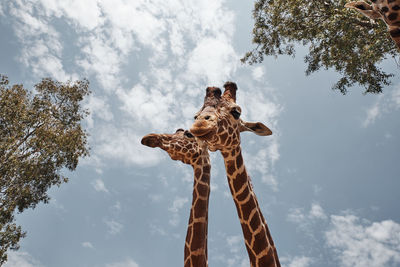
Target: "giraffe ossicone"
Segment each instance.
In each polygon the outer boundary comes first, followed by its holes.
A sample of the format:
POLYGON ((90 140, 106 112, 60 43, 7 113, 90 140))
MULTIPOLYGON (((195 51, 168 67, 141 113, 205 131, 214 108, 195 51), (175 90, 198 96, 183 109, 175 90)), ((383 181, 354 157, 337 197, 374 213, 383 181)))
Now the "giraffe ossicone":
POLYGON ((396 44, 400 50, 400 0, 371 0, 371 4, 364 1, 360 1, 350 2, 344 5, 345 7, 354 9, 369 18, 374 20, 377 19, 382 19, 388 27, 389 34, 396 44))
POLYGON ((275 246, 253 190, 250 178, 247 173, 243 160, 241 149, 240 132, 249 131, 261 136, 271 135, 272 131, 261 122, 246 122, 240 118, 241 112, 240 106, 236 104, 236 93, 237 87, 235 83, 231 82, 227 82, 224 86, 225 90, 223 95, 218 87, 207 87, 203 107, 195 114, 195 121, 191 127, 190 132, 201 140, 203 140, 211 151, 220 150, 223 157, 229 185, 237 210, 251 266, 256 267, 280 266, 279 260, 275 246))
POLYGON ((151 147, 158 147, 166 151, 173 160, 178 160, 193 167, 194 173, 193 195, 191 208, 186 237, 184 252, 184 267, 204 267, 208 266, 207 240, 208 224, 208 208, 210 189, 210 172, 211 166, 207 147, 205 143, 192 135, 188 130, 179 129, 173 134, 150 134, 143 137, 141 141, 142 144, 151 147))

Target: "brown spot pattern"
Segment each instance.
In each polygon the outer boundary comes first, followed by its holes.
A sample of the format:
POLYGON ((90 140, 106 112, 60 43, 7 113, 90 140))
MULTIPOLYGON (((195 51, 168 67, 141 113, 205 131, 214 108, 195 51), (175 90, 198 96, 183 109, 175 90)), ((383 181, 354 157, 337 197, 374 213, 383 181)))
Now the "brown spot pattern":
POLYGON ((206 266, 205 258, 201 255, 193 255, 192 257, 192 261, 193 265, 191 266, 201 267, 206 266))
POLYGON ((241 223, 242 229, 242 231, 244 235, 245 241, 246 239, 249 243, 252 238, 252 235, 248 225, 244 223, 241 223))
POLYGON ((257 213, 255 213, 251 219, 250 222, 250 226, 253 232, 258 228, 261 223, 260 217, 259 217, 257 213))
POLYGON ((194 209, 194 217, 196 218, 205 217, 207 213, 207 202, 206 200, 198 199, 196 202, 194 209))
POLYGON ((227 169, 226 167, 228 175, 231 175, 229 176, 233 175, 234 171, 235 173, 235 161, 233 160, 229 160, 227 163, 227 169))
POLYGON ((241 205, 241 209, 243 213, 243 219, 247 221, 252 210, 256 208, 256 206, 253 198, 250 198, 249 201, 241 205))
POLYGON ((268 251, 268 253, 259 259, 258 264, 258 266, 268 267, 272 267, 275 266, 274 261, 274 257, 272 248, 271 247, 268 251))
POLYGON ((257 255, 261 253, 264 250, 268 248, 268 243, 266 239, 266 236, 264 230, 262 230, 254 236, 255 238, 254 242, 253 249, 256 254, 257 255))
POLYGON ((197 179, 200 178, 201 173, 202 175, 202 170, 200 168, 196 168, 194 174, 197 179))
MULTIPOLYGON (((202 223, 194 223, 192 228, 193 232, 193 237, 201 237, 205 235, 204 228, 204 224, 202 223)), ((190 251, 194 251, 202 247, 202 242, 200 242, 204 239, 200 238, 194 238, 192 241, 190 249, 192 250, 190 251)))
POLYGON ((202 184, 198 184, 197 187, 199 196, 204 197, 202 198, 206 198, 208 196, 209 192, 209 187, 206 185, 202 184))
POLYGON ((248 179, 247 174, 246 172, 241 172, 243 173, 238 174, 234 180, 233 181, 233 185, 236 193, 237 192, 243 187, 243 185, 247 183, 248 179))
POLYGON ((228 136, 228 134, 226 133, 222 134, 220 136, 220 141, 223 145, 224 144, 228 136))
POLYGON ((243 201, 248 197, 249 193, 249 187, 246 187, 240 194, 236 196, 236 198, 239 202, 243 201))
POLYGON ((236 166, 238 170, 243 164, 243 158, 241 154, 241 151, 238 156, 236 158, 236 166))
POLYGON ((256 262, 256 257, 250 247, 246 244, 246 249, 247 249, 250 260, 250 262, 256 262))
POLYGON ((391 13, 388 15, 388 19, 391 20, 396 20, 398 16, 398 14, 396 13, 391 13))

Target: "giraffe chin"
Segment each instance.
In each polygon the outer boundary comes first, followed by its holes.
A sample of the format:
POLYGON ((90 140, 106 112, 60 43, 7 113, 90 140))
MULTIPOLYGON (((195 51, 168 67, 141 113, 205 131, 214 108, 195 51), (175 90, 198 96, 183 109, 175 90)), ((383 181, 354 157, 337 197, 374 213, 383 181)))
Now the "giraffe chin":
POLYGON ((215 130, 213 129, 195 128, 191 128, 190 131, 192 134, 201 140, 210 140, 215 133, 215 130))

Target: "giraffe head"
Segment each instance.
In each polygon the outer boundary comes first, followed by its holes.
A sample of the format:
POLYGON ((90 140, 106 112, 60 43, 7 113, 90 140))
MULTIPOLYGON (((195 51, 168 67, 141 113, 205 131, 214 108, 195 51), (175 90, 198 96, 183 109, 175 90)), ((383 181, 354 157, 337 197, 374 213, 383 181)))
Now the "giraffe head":
POLYGON ((360 1, 350 2, 344 5, 345 7, 354 9, 370 19, 382 19, 386 24, 388 28, 389 33, 391 37, 394 41, 400 50, 400 0, 371 0, 371 4, 364 1, 360 1))
POLYGON ((222 150, 231 150, 240 145, 240 132, 249 131, 262 136, 271 135, 272 133, 270 129, 260 122, 246 122, 240 118, 241 112, 240 106, 236 104, 236 93, 237 87, 235 83, 231 82, 226 82, 224 86, 225 90, 223 94, 219 88, 215 87, 208 87, 206 90, 206 96, 204 100, 204 104, 200 111, 195 114, 195 121, 190 130, 193 135, 206 142, 208 147, 211 151, 222 150))
POLYGON ((186 164, 194 165, 198 164, 201 155, 208 154, 207 148, 205 144, 200 140, 199 140, 188 131, 183 129, 179 129, 173 134, 149 134, 143 137, 141 141, 142 144, 151 147, 158 147, 166 151, 173 160, 177 160, 181 161, 186 164))
POLYGON ((378 10, 376 6, 373 6, 363 1, 357 1, 353 2, 350 2, 345 4, 346 9, 347 8, 351 8, 356 10, 367 17, 371 19, 377 19, 381 18, 380 10, 378 10))

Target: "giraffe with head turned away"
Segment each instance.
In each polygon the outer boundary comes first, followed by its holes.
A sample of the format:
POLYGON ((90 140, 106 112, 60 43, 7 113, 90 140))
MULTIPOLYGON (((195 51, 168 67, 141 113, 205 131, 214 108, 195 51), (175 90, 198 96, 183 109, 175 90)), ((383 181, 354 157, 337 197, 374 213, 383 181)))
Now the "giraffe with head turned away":
POLYGON ((377 19, 382 19, 388 27, 389 34, 396 44, 400 50, 400 0, 370 0, 371 4, 364 1, 358 1, 347 3, 345 7, 354 9, 369 18, 374 20, 377 19))
POLYGON ((259 267, 280 266, 276 249, 265 220, 262 214, 249 177, 244 164, 241 150, 240 133, 244 131, 249 131, 262 136, 272 135, 270 129, 260 122, 253 123, 240 120, 241 110, 240 106, 236 104, 236 95, 237 85, 231 81, 224 84, 225 90, 223 96, 220 89, 216 87, 208 87, 206 90, 206 95, 203 106, 199 112, 195 115, 195 121, 190 130, 193 135, 206 142, 209 150, 214 151, 219 150, 223 157, 229 185, 237 210, 251 267, 259 267))
POLYGON ((207 240, 208 224, 208 208, 210 189, 210 172, 211 166, 207 147, 205 143, 192 135, 188 130, 179 129, 173 134, 151 134, 144 136, 141 142, 144 145, 151 147, 158 147, 166 151, 173 160, 178 160, 193 167, 194 175, 193 196, 184 250, 184 267, 204 267, 208 266, 207 240))

